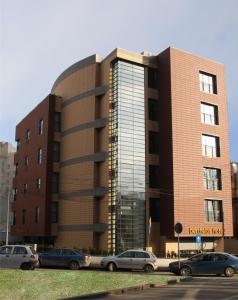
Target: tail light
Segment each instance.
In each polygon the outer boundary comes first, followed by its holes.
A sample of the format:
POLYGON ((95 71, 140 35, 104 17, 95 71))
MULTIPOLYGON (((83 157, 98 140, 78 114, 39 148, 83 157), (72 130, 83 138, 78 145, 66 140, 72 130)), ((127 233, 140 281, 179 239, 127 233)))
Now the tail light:
POLYGON ((33 255, 30 256, 32 257, 30 258, 35 259, 35 256, 33 255))
POLYGON ((90 256, 85 255, 84 258, 85 262, 88 261, 89 257, 90 256))

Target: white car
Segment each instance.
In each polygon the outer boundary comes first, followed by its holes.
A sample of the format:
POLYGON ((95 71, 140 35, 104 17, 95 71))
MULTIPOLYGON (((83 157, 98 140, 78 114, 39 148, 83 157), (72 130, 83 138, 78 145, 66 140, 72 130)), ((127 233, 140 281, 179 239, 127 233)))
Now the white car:
POLYGON ((0 268, 20 268, 23 270, 33 270, 38 264, 38 254, 36 254, 32 247, 24 245, 7 245, 9 246, 4 246, 0 247, 0 268))
POLYGON ((146 272, 152 272, 158 269, 158 260, 156 256, 151 252, 140 250, 128 250, 116 256, 111 256, 103 258, 101 262, 101 267, 105 268, 110 271, 114 271, 117 269, 132 269, 143 270, 146 272))

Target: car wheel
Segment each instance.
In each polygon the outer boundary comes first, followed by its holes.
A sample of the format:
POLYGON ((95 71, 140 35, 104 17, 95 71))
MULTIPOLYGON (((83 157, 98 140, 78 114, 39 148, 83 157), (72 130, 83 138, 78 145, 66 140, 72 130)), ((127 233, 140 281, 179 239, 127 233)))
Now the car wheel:
POLYGON ((153 266, 148 264, 149 265, 145 265, 144 267, 144 271, 148 273, 150 273, 154 271, 154 270, 153 266))
POLYGON ((78 262, 74 261, 71 261, 69 264, 69 269, 72 270, 78 270, 79 269, 79 265, 78 262))
POLYGON ((20 268, 23 270, 31 270, 31 266, 32 267, 30 263, 25 262, 21 264, 20 268))
POLYGON ((227 277, 231 277, 235 274, 235 270, 231 267, 227 267, 224 272, 225 276, 227 277))
POLYGON ((186 266, 185 266, 181 268, 180 271, 180 275, 185 276, 191 276, 192 273, 190 268, 186 266))
POLYGON ((108 271, 112 272, 116 271, 117 268, 115 264, 116 263, 110 262, 107 266, 108 271))

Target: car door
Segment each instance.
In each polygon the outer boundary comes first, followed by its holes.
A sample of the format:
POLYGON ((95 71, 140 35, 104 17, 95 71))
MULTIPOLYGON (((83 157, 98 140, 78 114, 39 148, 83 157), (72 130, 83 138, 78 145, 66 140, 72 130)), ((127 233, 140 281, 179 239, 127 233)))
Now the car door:
POLYGON ((11 246, 4 246, 0 248, 0 267, 3 268, 10 268, 12 267, 11 256, 12 251, 13 247, 11 246))
POLYGON ((219 253, 215 253, 214 256, 214 267, 213 265, 214 274, 220 274, 224 273, 224 271, 226 267, 227 263, 225 262, 229 259, 228 258, 226 255, 219 253))
POLYGON ((143 269, 144 267, 150 259, 150 257, 148 253, 137 251, 135 251, 134 254, 133 263, 134 269, 143 269))
POLYGON ((122 254, 118 255, 116 259, 115 258, 118 268, 130 269, 130 268, 132 269, 133 268, 133 264, 134 252, 132 251, 128 251, 124 252, 122 254))
POLYGON ((42 260, 42 264, 45 266, 58 266, 59 261, 60 259, 61 253, 61 249, 54 249, 49 252, 44 254, 43 253, 42 260))
POLYGON ((63 266, 68 267, 71 260, 72 261, 78 261, 78 257, 76 253, 73 250, 69 249, 62 249, 61 262, 60 261, 61 266, 63 266))
POLYGON ((214 270, 214 258, 213 260, 214 255, 210 253, 207 253, 203 254, 203 259, 197 262, 196 266, 196 270, 195 268, 193 274, 212 274, 214 273, 213 268, 214 270))
POLYGON ((27 262, 30 261, 30 258, 26 248, 22 246, 14 246, 14 248, 11 255, 11 261, 12 267, 16 268, 20 268, 20 267, 23 262, 27 262))

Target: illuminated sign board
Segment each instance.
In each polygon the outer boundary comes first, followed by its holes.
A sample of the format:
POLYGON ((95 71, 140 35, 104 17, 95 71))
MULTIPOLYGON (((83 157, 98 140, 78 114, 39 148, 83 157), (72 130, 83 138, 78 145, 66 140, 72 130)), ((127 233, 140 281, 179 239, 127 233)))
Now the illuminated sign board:
POLYGON ((198 228, 189 228, 189 234, 195 235, 199 234, 206 235, 222 235, 222 228, 202 228, 204 227, 200 228, 200 227, 198 228))

